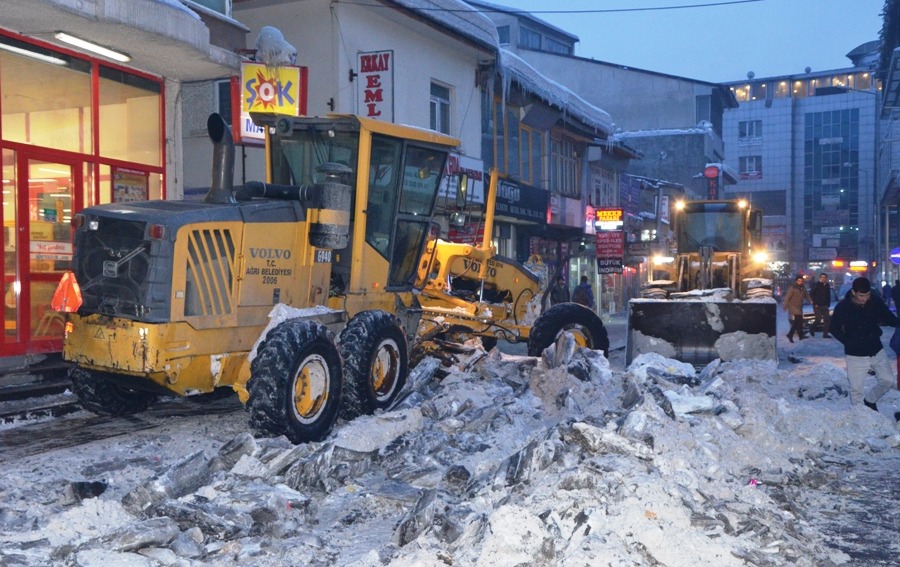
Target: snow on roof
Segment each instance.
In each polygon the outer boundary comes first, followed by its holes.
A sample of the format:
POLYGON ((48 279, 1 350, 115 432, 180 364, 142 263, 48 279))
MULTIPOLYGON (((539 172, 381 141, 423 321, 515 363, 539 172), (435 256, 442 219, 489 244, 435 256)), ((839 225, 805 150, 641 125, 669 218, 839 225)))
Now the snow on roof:
POLYGON ((459 0, 392 0, 397 4, 409 9, 423 17, 459 33, 494 50, 499 49, 499 39, 495 25, 490 18, 483 14, 475 11, 466 3, 459 0))
POLYGON ((616 141, 630 138, 651 137, 655 137, 665 135, 677 135, 704 134, 708 133, 712 128, 711 124, 705 121, 692 128, 670 128, 647 130, 621 131, 617 131, 612 138, 616 141))
POLYGON ((559 108, 568 114, 607 136, 613 132, 614 124, 610 115, 603 110, 589 103, 566 87, 542 75, 529 64, 512 52, 501 48, 499 52, 500 56, 500 72, 504 82, 504 95, 508 90, 510 80, 516 83, 524 90, 538 96, 548 103, 559 108))

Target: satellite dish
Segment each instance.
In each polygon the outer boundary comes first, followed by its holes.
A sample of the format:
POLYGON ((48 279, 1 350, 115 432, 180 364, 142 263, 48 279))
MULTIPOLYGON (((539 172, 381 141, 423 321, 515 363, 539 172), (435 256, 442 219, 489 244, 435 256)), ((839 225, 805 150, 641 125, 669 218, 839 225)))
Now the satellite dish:
POLYGON ((751 80, 755 77, 755 73, 753 71, 749 71, 747 74, 747 78, 750 80, 751 80))
POLYGON ((811 67, 807 66, 806 68, 805 66, 805 73, 807 73, 807 74, 811 72, 811 67))

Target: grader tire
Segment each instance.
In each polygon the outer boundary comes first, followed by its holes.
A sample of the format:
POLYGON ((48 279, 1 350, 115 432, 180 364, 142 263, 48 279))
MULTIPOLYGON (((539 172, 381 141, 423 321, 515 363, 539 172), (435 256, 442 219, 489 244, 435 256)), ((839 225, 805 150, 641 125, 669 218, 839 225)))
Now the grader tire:
POLYGON ((396 398, 407 379, 409 364, 407 343, 400 320, 386 311, 370 310, 359 313, 349 321, 341 336, 341 352, 343 356, 345 376, 342 417, 351 420, 359 415, 370 414, 379 409, 386 409, 396 398))
POLYGON ((567 331, 575 336, 576 343, 583 347, 595 350, 602 350, 607 359, 609 355, 609 342, 608 333, 601 319, 590 308, 574 303, 560 303, 552 307, 540 315, 531 329, 528 342, 528 356, 540 356, 545 349, 555 342, 561 332, 567 331))
POLYGON ((251 365, 251 375, 247 385, 249 396, 246 407, 250 414, 250 425, 256 433, 262 436, 275 436, 284 435, 294 444, 322 440, 330 433, 338 416, 340 406, 342 375, 340 355, 327 328, 315 321, 292 319, 282 323, 270 331, 251 365))
POLYGON ((119 417, 132 415, 146 411, 151 404, 156 401, 157 396, 151 393, 122 387, 115 383, 114 375, 90 370, 75 366, 70 370, 69 375, 73 385, 73 390, 84 409, 99 415, 119 417))

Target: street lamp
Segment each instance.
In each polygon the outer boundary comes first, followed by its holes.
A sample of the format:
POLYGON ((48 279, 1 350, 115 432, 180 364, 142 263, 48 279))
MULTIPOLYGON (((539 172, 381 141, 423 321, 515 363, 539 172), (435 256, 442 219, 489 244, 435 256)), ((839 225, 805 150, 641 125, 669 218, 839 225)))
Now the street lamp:
MULTIPOLYGON (((879 239, 878 236, 879 225, 877 203, 877 196, 874 184, 871 184, 872 190, 872 222, 868 236, 871 242, 870 257, 870 261, 874 260, 880 263, 879 239)), ((870 187, 870 180, 869 171, 860 167, 856 164, 846 162, 842 164, 846 169, 856 168, 856 170, 865 174, 865 188, 870 187)), ((862 196, 862 190, 858 193, 862 196)))

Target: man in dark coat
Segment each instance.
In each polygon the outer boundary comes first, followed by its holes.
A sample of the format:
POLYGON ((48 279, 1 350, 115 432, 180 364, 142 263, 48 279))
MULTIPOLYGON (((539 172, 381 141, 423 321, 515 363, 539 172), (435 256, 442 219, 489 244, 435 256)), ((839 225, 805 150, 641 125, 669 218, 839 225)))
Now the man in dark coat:
POLYGON ((555 287, 550 291, 550 301, 551 305, 555 305, 561 303, 570 301, 568 287, 563 276, 558 276, 555 287))
POLYGON ((900 280, 895 280, 895 284, 892 288, 891 293, 892 299, 894 303, 894 307, 898 314, 900 314, 900 280))
POLYGON ((850 385, 851 404, 862 404, 878 412, 877 403, 883 395, 894 386, 894 376, 890 362, 883 348, 881 340, 881 325, 900 326, 900 319, 891 312, 884 303, 873 295, 870 282, 867 278, 861 277, 854 280, 852 287, 834 309, 831 322, 831 332, 844 346, 848 378, 850 385), (869 370, 874 370, 878 381, 867 396, 864 389, 869 370))
POLYGON ((810 337, 815 336, 814 330, 821 323, 823 330, 823 338, 830 338, 829 332, 831 315, 830 314, 830 306, 832 293, 830 284, 826 273, 820 273, 818 280, 813 286, 810 292, 814 313, 814 320, 810 330, 810 337))

